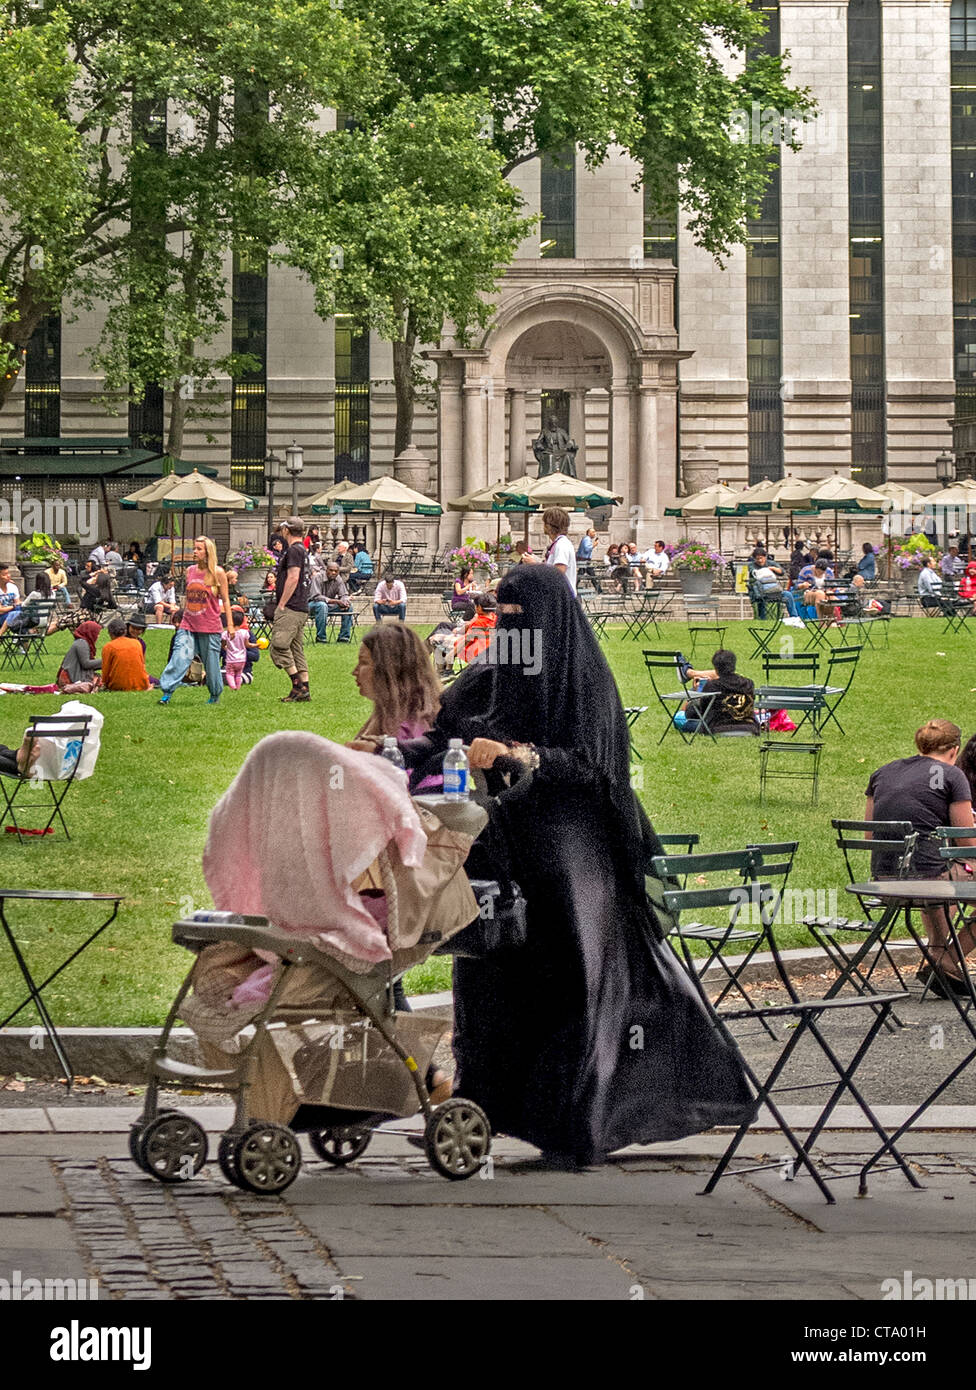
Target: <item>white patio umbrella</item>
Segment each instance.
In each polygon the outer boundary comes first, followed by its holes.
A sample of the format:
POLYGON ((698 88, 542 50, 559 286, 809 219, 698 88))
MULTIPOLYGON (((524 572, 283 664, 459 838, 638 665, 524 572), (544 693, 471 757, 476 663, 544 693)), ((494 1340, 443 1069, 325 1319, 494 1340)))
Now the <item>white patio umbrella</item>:
POLYGON ((721 553, 722 525, 722 514, 719 509, 727 510, 736 507, 743 498, 743 493, 732 489, 719 481, 702 490, 685 498, 679 498, 670 506, 665 508, 664 515, 686 518, 714 517, 717 521, 718 533, 717 548, 721 553))
POLYGON ((380 531, 377 554, 377 570, 381 570, 383 531, 386 514, 442 515, 443 508, 437 501, 407 486, 392 476, 387 475, 374 479, 367 483, 333 495, 328 504, 312 511, 331 511, 333 506, 339 506, 345 512, 375 513, 380 515, 380 531))

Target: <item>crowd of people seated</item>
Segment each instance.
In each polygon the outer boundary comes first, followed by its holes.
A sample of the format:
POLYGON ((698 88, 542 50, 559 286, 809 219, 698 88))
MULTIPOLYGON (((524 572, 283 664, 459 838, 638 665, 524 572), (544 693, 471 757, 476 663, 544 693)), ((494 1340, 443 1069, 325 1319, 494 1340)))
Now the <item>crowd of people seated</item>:
POLYGON ((851 564, 839 575, 833 552, 821 547, 814 556, 801 542, 796 542, 786 571, 772 560, 763 546, 758 545, 747 562, 751 596, 759 619, 767 618, 770 602, 782 605, 788 616, 786 622, 802 626, 805 621, 832 620, 865 612, 882 613, 889 607, 887 601, 869 596, 864 590, 876 577, 876 552, 870 542, 863 543, 861 556, 856 564, 851 564))

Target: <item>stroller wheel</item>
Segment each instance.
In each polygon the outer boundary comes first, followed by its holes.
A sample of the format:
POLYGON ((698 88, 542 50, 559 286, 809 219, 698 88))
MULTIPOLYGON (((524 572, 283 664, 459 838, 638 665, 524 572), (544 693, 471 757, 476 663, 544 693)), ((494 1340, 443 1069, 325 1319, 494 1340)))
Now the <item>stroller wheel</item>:
POLYGON ((301 1153, 297 1137, 285 1126, 269 1123, 255 1123, 233 1141, 227 1175, 234 1184, 244 1190, 262 1194, 276 1194, 288 1187, 297 1176, 301 1165, 301 1153))
POLYGON ((480 1169, 490 1150, 491 1132, 487 1117, 479 1106, 460 1097, 452 1097, 436 1108, 427 1123, 424 1133, 424 1146, 430 1166, 447 1179, 458 1180, 469 1178, 480 1169))
POLYGON ((351 1126, 308 1131, 308 1137, 314 1151, 320 1158, 333 1165, 343 1166, 357 1159, 367 1149, 372 1137, 372 1130, 351 1126))
POLYGON ((227 1132, 220 1137, 217 1158, 221 1171, 228 1182, 236 1184, 236 1169, 234 1165, 234 1146, 236 1141, 240 1136, 239 1132, 227 1132))
POLYGON ((138 1140, 139 1166, 152 1176, 165 1183, 187 1182, 200 1171, 206 1161, 207 1153, 207 1137, 201 1125, 195 1120, 178 1112, 167 1112, 159 1115, 143 1128, 138 1140))
POLYGON ((130 1126, 128 1143, 129 1153, 133 1162, 144 1172, 152 1172, 143 1163, 141 1151, 141 1142, 144 1126, 140 1123, 135 1123, 130 1126))

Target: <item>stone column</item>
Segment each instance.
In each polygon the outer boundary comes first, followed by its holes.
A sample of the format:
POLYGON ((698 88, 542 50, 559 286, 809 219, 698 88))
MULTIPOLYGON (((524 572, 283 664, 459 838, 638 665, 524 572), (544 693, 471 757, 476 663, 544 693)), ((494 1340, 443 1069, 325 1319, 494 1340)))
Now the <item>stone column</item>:
POLYGON ((947 420, 953 413, 953 316, 949 5, 882 0, 883 172, 885 276, 885 341, 888 400, 888 478, 906 484, 935 483, 933 459, 952 440, 947 420))
POLYGON ((637 515, 638 523, 637 541, 640 546, 646 539, 650 529, 650 523, 657 520, 659 515, 658 500, 659 468, 658 445, 657 386, 643 383, 636 389, 637 403, 637 437, 635 486, 632 501, 642 509, 637 515))
POLYGON ((510 408, 509 425, 508 478, 516 478, 526 472, 526 408, 525 391, 513 387, 509 393, 510 408))
POLYGON ((836 467, 848 471, 851 455, 848 182, 847 127, 847 0, 780 0, 781 46, 790 52, 791 82, 810 87, 820 106, 821 115, 801 128, 802 149, 796 153, 784 147, 781 162, 782 364, 784 436, 784 470, 800 476, 818 476, 836 467))
MULTIPOLYGON (((630 388, 626 378, 614 378, 608 391, 609 437, 609 452, 608 485, 612 491, 624 497, 625 507, 630 505, 631 414, 630 405, 630 388)), ((625 508, 617 507, 611 515, 611 529, 615 540, 622 539, 627 528, 625 508)))
POLYGON ((486 397, 483 385, 478 379, 470 380, 466 377, 462 390, 463 404, 463 439, 462 492, 467 493, 486 486, 488 482, 486 462, 486 397))
POLYGON ((586 474, 585 457, 585 409, 586 389, 576 388, 569 391, 569 435, 579 446, 576 458, 576 465, 577 475, 581 478, 585 478, 586 474))
POLYGON ((461 514, 446 510, 446 503, 462 494, 462 408, 461 389, 463 366, 449 351, 438 350, 429 352, 424 355, 436 362, 438 373, 438 448, 437 495, 445 509, 441 521, 441 542, 456 544, 461 536, 461 514))
POLYGON ((487 432, 485 450, 486 483, 496 480, 503 480, 506 476, 505 421, 505 385, 503 380, 490 379, 487 384, 486 396, 487 432))

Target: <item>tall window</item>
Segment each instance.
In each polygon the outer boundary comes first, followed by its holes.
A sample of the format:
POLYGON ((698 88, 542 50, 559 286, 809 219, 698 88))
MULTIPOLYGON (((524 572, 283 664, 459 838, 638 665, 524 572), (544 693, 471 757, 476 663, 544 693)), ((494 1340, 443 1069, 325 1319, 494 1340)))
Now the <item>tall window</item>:
POLYGON ((25 366, 25 414, 24 431, 25 437, 40 438, 57 438, 60 432, 61 315, 51 313, 42 319, 28 343, 25 366))
POLYGON ((540 230, 540 239, 543 257, 570 258, 575 257, 575 214, 576 192, 575 169, 575 147, 569 146, 554 155, 541 155, 541 186, 540 207, 543 219, 540 230))
POLYGON ((358 484, 369 481, 370 425, 370 367, 369 334, 355 331, 350 314, 339 314, 335 320, 335 405, 334 422, 335 480, 348 479, 358 484))
POLYGON ((676 176, 670 205, 664 214, 659 213, 651 200, 647 186, 643 190, 644 209, 643 216, 643 256, 649 259, 665 259, 677 267, 678 199, 677 178, 676 176))
MULTIPOLYGON (((256 357, 259 365, 232 381, 231 406, 231 486, 253 495, 262 495, 265 489, 264 462, 267 451, 267 261, 263 251, 243 245, 234 252, 232 294, 232 351, 256 357)), ((268 95, 266 91, 239 89, 235 94, 235 127, 241 132, 249 122, 267 119, 268 95)))
POLYGON ((852 476, 870 486, 884 482, 886 475, 886 429, 884 315, 884 247, 883 242, 881 8, 879 0, 848 0, 848 77, 850 356, 852 387, 852 476))
POLYGON ((956 385, 956 415, 976 416, 976 0, 953 0, 951 7, 951 129, 952 151, 954 348, 954 373, 956 385))
MULTIPOLYGON (((147 253, 158 250, 165 240, 165 207, 158 196, 159 182, 153 175, 154 160, 161 153, 165 154, 167 142, 167 105, 165 99, 158 102, 133 100, 132 127, 133 144, 145 147, 145 159, 133 159, 132 230, 136 248, 144 245, 147 253)), ((164 427, 164 391, 159 383, 153 382, 146 385, 139 399, 130 401, 128 413, 129 436, 137 447, 162 452, 164 427)), ((130 368, 134 365, 130 355, 130 368)))
MULTIPOLYGON (((747 308, 748 446, 750 484, 783 476, 783 407, 780 384, 782 373, 781 249, 780 238, 780 167, 778 158, 761 201, 758 218, 750 219, 747 228, 747 308)), ((759 51, 778 55, 780 44, 779 7, 751 0, 752 8, 760 10, 768 26, 759 51)))

